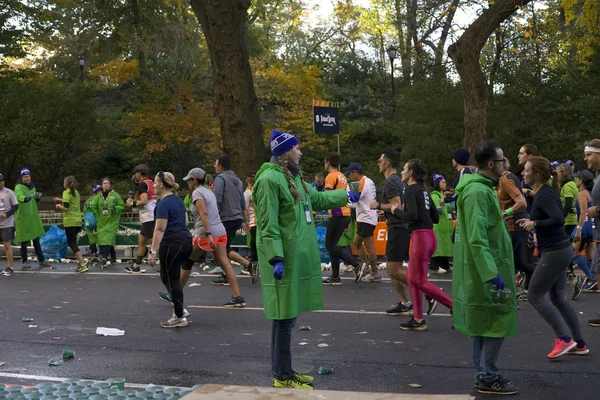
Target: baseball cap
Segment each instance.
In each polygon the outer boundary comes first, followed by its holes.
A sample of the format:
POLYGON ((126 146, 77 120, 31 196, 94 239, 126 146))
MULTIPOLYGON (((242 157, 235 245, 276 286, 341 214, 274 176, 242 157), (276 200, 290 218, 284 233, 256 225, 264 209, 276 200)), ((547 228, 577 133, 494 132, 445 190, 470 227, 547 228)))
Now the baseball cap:
POLYGON ((582 170, 573 174, 574 177, 578 177, 585 181, 593 181, 594 179, 594 175, 588 170, 582 170))
POLYGON ((187 176, 183 178, 184 181, 188 181, 190 179, 194 178, 200 180, 204 179, 206 174, 206 173, 203 169, 199 168, 193 168, 188 172, 187 176))
POLYGON ((256 173, 256 171, 255 170, 251 170, 248 175, 248 177, 255 177, 256 173))
POLYGON ((141 165, 137 165, 134 169, 134 174, 139 172, 147 176, 149 175, 149 169, 147 165, 145 164, 139 164, 141 165))
POLYGON ((346 173, 345 171, 345 175, 347 175, 351 173, 352 171, 356 171, 362 173, 362 169, 360 165, 358 163, 354 162, 352 162, 348 167, 346 173))

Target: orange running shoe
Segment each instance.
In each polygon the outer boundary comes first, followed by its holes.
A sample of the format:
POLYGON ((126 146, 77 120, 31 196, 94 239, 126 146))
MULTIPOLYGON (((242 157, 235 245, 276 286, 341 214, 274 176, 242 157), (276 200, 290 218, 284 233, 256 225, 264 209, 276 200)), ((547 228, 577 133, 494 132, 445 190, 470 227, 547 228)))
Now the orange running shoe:
POLYGON ((572 338, 568 343, 558 337, 555 341, 553 350, 546 356, 550 359, 554 359, 562 356, 567 353, 577 345, 575 341, 572 338))

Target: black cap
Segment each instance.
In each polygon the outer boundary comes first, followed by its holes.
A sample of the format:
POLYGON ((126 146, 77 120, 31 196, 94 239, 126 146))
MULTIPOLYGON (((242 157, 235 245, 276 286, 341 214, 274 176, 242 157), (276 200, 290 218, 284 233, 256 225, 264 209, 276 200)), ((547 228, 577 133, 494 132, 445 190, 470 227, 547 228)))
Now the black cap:
POLYGON ((4 181, 5 180, 4 176, 0 173, 0 181, 4 181))
POLYGON ((572 175, 575 177, 581 178, 584 181, 593 181, 594 179, 594 175, 588 170, 582 170, 572 175))
POLYGON ((251 170, 248 175, 248 177, 255 177, 256 173, 256 171, 255 170, 251 170))
POLYGON ((345 171, 345 175, 347 175, 351 173, 352 171, 356 171, 360 173, 362 173, 363 172, 361 167, 358 163, 354 162, 352 162, 348 167, 346 173, 345 171))

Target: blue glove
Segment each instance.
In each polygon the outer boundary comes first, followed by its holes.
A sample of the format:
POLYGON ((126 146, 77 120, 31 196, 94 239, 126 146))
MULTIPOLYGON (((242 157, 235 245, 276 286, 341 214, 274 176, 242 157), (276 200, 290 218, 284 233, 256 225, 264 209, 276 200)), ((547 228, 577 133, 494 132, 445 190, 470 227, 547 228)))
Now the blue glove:
POLYGON ((24 200, 25 204, 26 203, 32 200, 33 196, 32 195, 28 195, 24 200))
POLYGON ((280 280, 283 279, 283 272, 284 267, 282 262, 277 262, 274 266, 274 268, 273 275, 276 280, 280 280))
POLYGON ((354 192, 349 190, 348 192, 347 190, 348 199, 350 202, 355 203, 359 201, 360 199, 360 193, 354 193, 354 192))
POLYGON ((502 290, 504 289, 505 285, 503 278, 499 275, 490 281, 497 289, 502 290))

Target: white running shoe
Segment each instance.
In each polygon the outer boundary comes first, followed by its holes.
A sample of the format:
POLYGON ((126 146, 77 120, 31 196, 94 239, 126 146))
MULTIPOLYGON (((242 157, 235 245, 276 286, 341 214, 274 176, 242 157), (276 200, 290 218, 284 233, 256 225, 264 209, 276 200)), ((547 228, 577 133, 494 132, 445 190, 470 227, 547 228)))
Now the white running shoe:
POLYGON ((187 327, 189 324, 185 316, 181 317, 183 318, 178 318, 174 315, 167 321, 160 324, 164 328, 170 328, 187 327))

